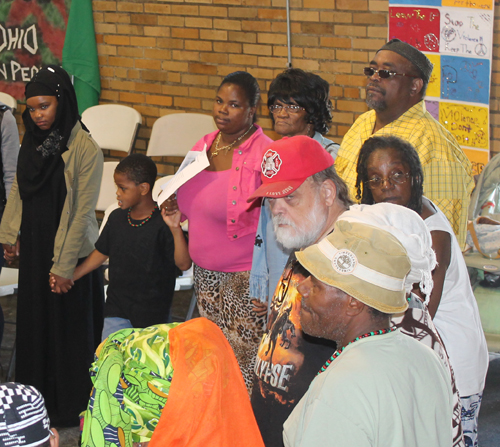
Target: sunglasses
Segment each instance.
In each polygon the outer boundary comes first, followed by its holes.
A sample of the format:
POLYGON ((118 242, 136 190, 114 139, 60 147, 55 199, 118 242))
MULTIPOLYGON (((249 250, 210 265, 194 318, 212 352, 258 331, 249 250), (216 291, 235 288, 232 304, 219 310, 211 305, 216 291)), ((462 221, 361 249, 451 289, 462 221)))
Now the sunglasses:
POLYGON ((376 72, 381 79, 386 79, 395 76, 404 76, 414 78, 419 78, 419 76, 415 76, 415 75, 397 73, 386 69, 381 69, 379 70, 372 67, 365 67, 363 71, 366 76, 371 77, 372 77, 376 72))

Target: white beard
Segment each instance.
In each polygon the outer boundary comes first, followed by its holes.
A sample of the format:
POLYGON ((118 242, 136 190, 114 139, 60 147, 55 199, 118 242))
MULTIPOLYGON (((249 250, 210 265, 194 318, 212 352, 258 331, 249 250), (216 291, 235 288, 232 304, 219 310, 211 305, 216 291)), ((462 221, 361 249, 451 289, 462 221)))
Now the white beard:
POLYGON ((309 246, 316 242, 322 233, 327 219, 327 212, 324 208, 320 206, 318 198, 316 198, 315 203, 310 214, 306 217, 298 224, 280 214, 272 217, 274 230, 278 243, 288 250, 298 250, 309 246), (285 227, 279 227, 280 224, 288 225, 285 227))

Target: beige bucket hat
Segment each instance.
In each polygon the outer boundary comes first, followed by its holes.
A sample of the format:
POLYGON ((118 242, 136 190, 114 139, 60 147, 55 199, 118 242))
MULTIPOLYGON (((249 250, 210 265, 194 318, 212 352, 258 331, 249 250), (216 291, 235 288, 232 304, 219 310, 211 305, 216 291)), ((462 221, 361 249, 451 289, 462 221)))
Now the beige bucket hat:
POLYGON ((297 259, 311 274, 324 283, 337 288, 367 305, 384 313, 391 314, 402 312, 406 310, 408 306, 405 289, 405 279, 412 266, 404 248, 398 240, 388 232, 367 224, 343 221, 338 221, 335 225, 333 232, 319 243, 309 247, 302 251, 296 252, 297 259))

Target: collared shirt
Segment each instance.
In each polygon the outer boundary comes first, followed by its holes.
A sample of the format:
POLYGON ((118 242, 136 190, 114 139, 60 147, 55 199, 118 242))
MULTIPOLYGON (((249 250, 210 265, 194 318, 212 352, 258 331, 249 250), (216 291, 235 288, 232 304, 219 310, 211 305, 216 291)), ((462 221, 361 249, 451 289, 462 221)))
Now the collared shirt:
POLYGON ((430 115, 426 110, 425 101, 420 101, 397 119, 373 134, 376 114, 372 109, 359 117, 344 137, 335 163, 335 167, 340 177, 347 183, 353 198, 355 197, 356 167, 359 151, 364 141, 374 135, 379 136, 392 134, 406 140, 412 144, 418 152, 423 169, 424 177, 424 194, 438 206, 448 218, 457 237, 460 247, 464 247, 466 231, 468 207, 471 193, 474 187, 471 164, 453 135, 430 115))
MULTIPOLYGON (((189 220, 190 243, 197 239, 201 242, 190 244, 190 252, 193 262, 206 269, 226 272, 250 270, 254 240, 260 212, 260 199, 247 204, 247 198, 261 185, 261 166, 263 153, 272 141, 259 126, 255 125, 257 130, 233 152, 231 169, 223 171, 204 171, 190 180, 180 188, 177 196, 180 210, 189 220), (209 246, 216 247, 218 256, 214 256, 214 252, 209 246)), ((211 146, 219 131, 215 131, 207 135, 195 144, 192 151, 201 151, 211 146)))

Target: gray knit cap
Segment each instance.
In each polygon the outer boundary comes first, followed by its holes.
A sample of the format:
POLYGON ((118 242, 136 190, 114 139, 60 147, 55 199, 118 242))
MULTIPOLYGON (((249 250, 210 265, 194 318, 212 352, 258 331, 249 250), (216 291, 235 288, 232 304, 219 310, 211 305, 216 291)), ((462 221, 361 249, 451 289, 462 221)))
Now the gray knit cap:
POLYGON ((419 71, 423 80, 428 83, 433 69, 433 65, 424 53, 423 53, 411 45, 396 38, 391 40, 378 50, 377 52, 384 50, 392 51, 400 55, 410 61, 419 71))

